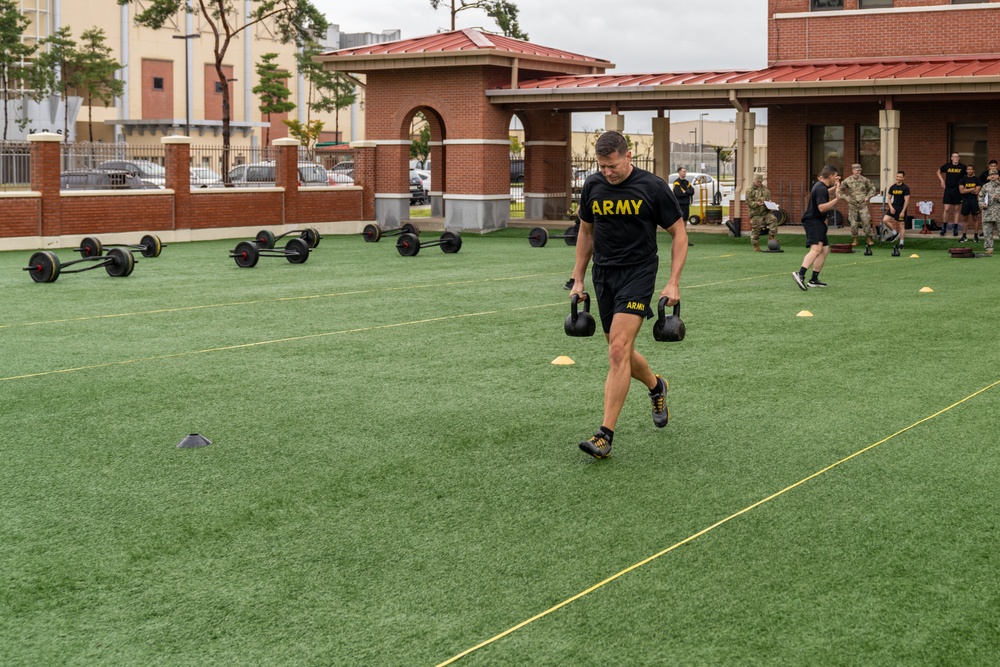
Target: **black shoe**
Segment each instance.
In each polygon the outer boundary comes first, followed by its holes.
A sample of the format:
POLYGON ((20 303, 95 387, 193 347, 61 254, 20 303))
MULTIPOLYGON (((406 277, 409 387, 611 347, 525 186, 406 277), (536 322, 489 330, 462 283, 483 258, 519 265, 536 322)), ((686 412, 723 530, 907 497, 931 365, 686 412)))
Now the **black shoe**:
POLYGON ((652 418, 656 427, 661 428, 667 425, 669 421, 669 410, 666 404, 666 397, 668 390, 668 383, 661 376, 657 375, 658 387, 648 393, 652 402, 652 418))
POLYGON ((802 275, 797 271, 792 271, 793 278, 798 286, 804 291, 808 289, 802 275))
POLYGON ((566 290, 571 290, 573 287, 574 283, 574 279, 571 278, 565 283, 564 288, 566 290))
POLYGON ((892 251, 891 256, 895 257, 899 257, 900 253, 899 246, 895 246, 892 251))
POLYGON ((940 234, 940 236, 945 236, 947 231, 947 225, 946 225, 942 227, 940 234))
POLYGON ((828 287, 827 283, 820 281, 816 279, 811 279, 807 282, 808 287, 828 287))
POLYGON ((958 235, 957 227, 953 233, 953 237, 957 237, 958 235))
POLYGON ((979 235, 975 233, 973 242, 976 243, 980 243, 979 235))
POLYGON ((579 443, 579 448, 586 453, 595 458, 601 459, 609 457, 612 449, 612 445, 611 441, 603 431, 599 430, 596 434, 589 439, 579 443))
POLYGON ((894 231, 893 235, 887 239, 888 244, 889 243, 894 243, 899 237, 899 233, 898 231, 894 231))
POLYGON ((959 241, 961 243, 967 242, 967 238, 965 234, 963 234, 959 241))

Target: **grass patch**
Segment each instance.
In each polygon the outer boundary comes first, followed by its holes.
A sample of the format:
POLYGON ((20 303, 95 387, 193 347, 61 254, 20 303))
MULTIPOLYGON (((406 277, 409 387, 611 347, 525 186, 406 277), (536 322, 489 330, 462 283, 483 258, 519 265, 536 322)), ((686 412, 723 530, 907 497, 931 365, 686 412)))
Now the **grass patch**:
MULTIPOLYGON (((801 292, 789 276, 804 253, 800 237, 785 236, 785 254, 751 253, 748 239, 694 233, 682 286, 687 340, 657 345, 646 325, 637 346, 670 381, 671 425, 654 429, 645 392, 635 386, 621 415, 612 459, 592 462, 575 448, 599 424, 606 359, 603 339, 570 339, 562 333, 573 250, 561 243, 531 249, 525 229, 466 236, 458 255, 426 247, 415 258, 400 258, 391 239, 373 245, 353 236, 326 237, 303 266, 264 257, 255 269, 239 269, 226 254, 236 241, 171 244, 157 260, 141 258, 131 278, 111 279, 100 270, 35 285, 21 269, 31 253, 0 252, 3 466, 0 471, 1 664, 437 664, 722 521, 718 527, 462 659, 458 664, 745 664, 750 665, 991 664, 999 648, 996 524, 999 461, 993 445, 999 386, 962 400, 1000 380, 991 344, 1000 307, 991 296, 1000 260, 953 261, 944 250, 953 240, 914 238, 903 257, 831 255, 823 275, 829 289, 801 292), (214 440, 210 447, 184 451, 175 444, 194 431, 214 440), (564 353, 577 365, 557 368, 548 362, 564 353), (783 490, 788 490, 742 515, 733 515, 783 490)), ((661 242, 664 281, 670 251, 666 235, 661 242)))

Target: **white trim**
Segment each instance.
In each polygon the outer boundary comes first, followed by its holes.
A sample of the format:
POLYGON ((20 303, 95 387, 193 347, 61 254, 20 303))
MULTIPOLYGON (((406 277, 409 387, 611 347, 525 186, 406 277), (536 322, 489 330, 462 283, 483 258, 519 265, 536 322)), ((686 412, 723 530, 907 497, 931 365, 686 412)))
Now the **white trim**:
POLYGON ((567 141, 528 141, 521 144, 526 147, 531 146, 558 146, 563 147, 567 145, 567 141))
POLYGON ((507 194, 489 195, 477 195, 467 194, 469 195, 455 194, 451 195, 447 194, 443 195, 443 199, 448 200, 482 201, 509 200, 511 195, 507 194))
POLYGON ((181 135, 162 136, 160 142, 163 144, 180 145, 187 144, 191 145, 192 141, 190 137, 181 135))
POLYGON ((401 145, 407 145, 407 146, 411 144, 411 140, 369 140, 369 143, 372 143, 378 146, 401 145))
POLYGON ((192 187, 189 194, 194 195, 227 194, 236 194, 246 192, 270 193, 279 192, 284 192, 286 188, 277 186, 265 187, 256 186, 248 187, 238 187, 211 186, 207 187, 192 187))
POLYGON ((373 141, 358 141, 353 141, 349 143, 349 147, 353 149, 358 148, 374 148, 378 145, 373 141))
POLYGON ((63 136, 59 134, 47 132, 40 132, 36 133, 28 134, 27 140, 30 142, 63 142, 63 136))
POLYGON ((410 194, 408 193, 401 194, 393 193, 375 193, 374 196, 376 200, 381 199, 389 200, 410 199, 410 194))
POLYGON ((848 16, 862 16, 878 14, 897 14, 986 9, 1000 9, 1000 3, 981 2, 958 5, 943 5, 879 8, 850 10, 825 10, 774 14, 773 18, 777 20, 807 18, 818 18, 848 16))
POLYGON ((10 191, 2 193, 2 198, 39 198, 42 196, 40 192, 34 191, 10 191))
POLYGON ((429 141, 428 144, 429 146, 434 147, 443 146, 443 142, 441 141, 429 141))
POLYGON ((538 199, 565 199, 567 192, 555 193, 540 193, 524 192, 524 197, 530 197, 538 199))
POLYGON ((272 141, 272 145, 277 147, 288 146, 296 146, 296 147, 301 145, 301 141, 297 139, 289 137, 285 137, 287 138, 282 138, 272 141))
POLYGON ((60 192, 60 197, 82 197, 105 196, 143 196, 166 195, 174 195, 176 191, 169 189, 137 189, 106 190, 108 189, 77 190, 64 190, 60 192))
POLYGON ((469 139, 464 139, 444 140, 443 145, 495 145, 510 146, 510 139, 479 139, 471 138, 469 139))

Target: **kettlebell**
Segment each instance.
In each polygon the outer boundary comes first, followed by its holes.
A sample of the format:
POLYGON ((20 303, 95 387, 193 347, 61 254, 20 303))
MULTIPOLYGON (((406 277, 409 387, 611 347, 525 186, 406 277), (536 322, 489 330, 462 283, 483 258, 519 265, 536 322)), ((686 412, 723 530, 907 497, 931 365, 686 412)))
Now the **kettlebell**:
POLYGON ((579 295, 573 294, 571 300, 571 314, 566 318, 564 326, 565 333, 569 336, 580 337, 589 337, 594 335, 596 328, 596 323, 594 318, 590 313, 590 298, 588 294, 584 293, 583 297, 584 311, 578 311, 579 295))
POLYGON ((667 297, 661 297, 658 303, 658 317, 653 327, 653 333, 655 341, 664 342, 678 342, 684 339, 686 330, 684 322, 680 319, 680 303, 674 304, 672 315, 665 315, 664 310, 668 300, 667 297))

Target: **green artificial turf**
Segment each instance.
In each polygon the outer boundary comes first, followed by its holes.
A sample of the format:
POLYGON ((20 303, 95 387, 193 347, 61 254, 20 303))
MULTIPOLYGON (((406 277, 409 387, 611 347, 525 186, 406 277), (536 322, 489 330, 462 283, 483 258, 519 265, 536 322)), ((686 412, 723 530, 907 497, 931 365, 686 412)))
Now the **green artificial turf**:
MULTIPOLYGON (((36 285, 23 270, 31 252, 0 252, 0 386, 3 465, 0 469, 0 664, 231 665, 436 665, 543 614, 455 662, 470 665, 992 665, 1000 653, 995 424, 999 406, 996 331, 1000 258, 956 262, 944 251, 954 240, 914 237, 902 257, 831 254, 822 276, 830 288, 803 292, 790 279, 804 254, 801 236, 784 235, 785 254, 751 253, 747 239, 694 233, 681 289, 687 336, 682 343, 655 343, 646 324, 637 347, 670 382, 671 424, 655 430, 645 389, 634 384, 618 424, 612 458, 595 462, 575 446, 599 425, 607 360, 604 338, 568 338, 562 331, 574 250, 557 241, 532 249, 524 229, 466 236, 457 255, 426 247, 415 257, 399 257, 391 237, 373 245, 356 236, 326 236, 302 266, 266 257, 253 269, 239 269, 227 254, 237 241, 170 244, 157 259, 140 258, 132 277, 111 279, 100 269, 36 285), (214 444, 194 450, 175 447, 188 433, 202 433, 214 444), (562 354, 576 365, 551 365, 562 354)), ((661 285, 667 276, 668 237, 661 234, 661 285)))

